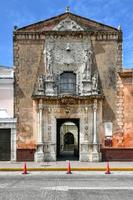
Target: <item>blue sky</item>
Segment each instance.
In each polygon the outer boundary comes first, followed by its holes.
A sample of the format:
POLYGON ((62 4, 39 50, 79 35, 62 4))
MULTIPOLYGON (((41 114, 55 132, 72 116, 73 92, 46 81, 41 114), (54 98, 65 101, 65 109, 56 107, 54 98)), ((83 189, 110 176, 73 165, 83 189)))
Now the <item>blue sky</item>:
POLYGON ((0 4, 0 65, 11 66, 13 65, 12 33, 14 25, 17 25, 18 27, 22 27, 29 24, 58 15, 65 12, 65 8, 68 4, 70 6, 71 12, 80 15, 111 26, 118 27, 118 25, 122 25, 123 35, 123 66, 127 68, 133 68, 133 5, 132 0, 3 0, 0 4))

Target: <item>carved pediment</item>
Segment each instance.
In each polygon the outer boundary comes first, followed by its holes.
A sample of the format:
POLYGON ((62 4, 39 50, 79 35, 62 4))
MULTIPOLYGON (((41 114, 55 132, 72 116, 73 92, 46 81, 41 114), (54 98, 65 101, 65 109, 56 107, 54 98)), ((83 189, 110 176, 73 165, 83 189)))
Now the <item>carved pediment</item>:
POLYGON ((58 31, 83 31, 84 29, 80 26, 73 20, 71 20, 68 16, 67 18, 63 20, 55 27, 54 28, 53 30, 58 31))
POLYGON ((82 30, 96 31, 100 30, 105 31, 116 31, 120 32, 116 28, 103 24, 100 23, 74 14, 69 12, 67 12, 52 18, 48 19, 32 24, 15 30, 15 32, 29 31, 34 32, 34 31, 38 32, 49 31, 55 30, 56 31, 66 31, 70 30, 75 31, 84 31, 82 30))

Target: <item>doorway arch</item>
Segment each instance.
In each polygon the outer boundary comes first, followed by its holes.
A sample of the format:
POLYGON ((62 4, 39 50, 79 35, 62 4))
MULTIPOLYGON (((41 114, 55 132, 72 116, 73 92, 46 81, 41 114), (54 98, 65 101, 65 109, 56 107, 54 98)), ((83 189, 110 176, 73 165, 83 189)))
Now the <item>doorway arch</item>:
POLYGON ((79 160, 79 119, 57 119, 57 160, 79 160))
POLYGON ((71 132, 67 132, 66 134, 65 132, 64 139, 64 144, 66 145, 70 145, 74 144, 74 136, 71 132))

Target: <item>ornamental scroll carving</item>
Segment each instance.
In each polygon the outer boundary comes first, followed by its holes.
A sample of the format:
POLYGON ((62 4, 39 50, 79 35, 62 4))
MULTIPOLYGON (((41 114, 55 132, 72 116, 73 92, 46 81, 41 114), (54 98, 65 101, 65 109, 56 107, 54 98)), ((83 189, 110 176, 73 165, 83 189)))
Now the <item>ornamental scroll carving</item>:
POLYGON ((75 98, 69 97, 70 98, 66 97, 62 97, 64 98, 60 98, 60 102, 61 104, 69 106, 74 105, 78 102, 77 101, 75 98))
POLYGON ((74 21, 72 20, 68 17, 66 19, 61 21, 53 30, 56 31, 82 31, 85 30, 74 21))
POLYGON ((76 38, 70 35, 68 36, 69 35, 64 36, 56 35, 56 37, 52 35, 47 35, 44 47, 44 62, 46 66, 46 71, 50 71, 54 73, 63 69, 66 70, 69 68, 70 65, 71 70, 77 70, 81 71, 81 67, 83 70, 83 64, 88 62, 87 58, 85 58, 85 50, 87 49, 89 54, 89 50, 91 49, 91 45, 90 38, 89 36, 84 36, 84 39, 79 37, 76 38), (51 71, 51 67, 52 65, 52 69, 51 71))

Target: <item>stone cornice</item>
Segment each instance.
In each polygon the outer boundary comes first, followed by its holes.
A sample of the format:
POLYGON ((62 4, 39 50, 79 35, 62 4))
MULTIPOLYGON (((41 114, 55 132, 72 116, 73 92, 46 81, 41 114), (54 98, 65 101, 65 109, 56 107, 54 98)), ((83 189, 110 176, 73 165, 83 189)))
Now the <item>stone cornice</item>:
POLYGON ((96 40, 102 41, 109 40, 113 40, 122 41, 122 32, 120 31, 93 31, 89 30, 91 31, 52 31, 36 32, 32 32, 14 31, 14 40, 45 40, 45 36, 50 36, 54 38, 60 37, 64 37, 69 35, 70 36, 74 36, 81 37, 81 38, 85 36, 94 36, 96 40))
POLYGON ((43 100, 56 101, 54 100, 61 101, 65 100, 69 101, 67 100, 72 99, 76 101, 77 100, 87 100, 100 99, 104 99, 104 96, 99 94, 100 95, 96 95, 84 96, 49 96, 41 95, 43 96, 39 95, 33 95, 32 98, 33 100, 37 100, 41 99, 43 100))
POLYGON ((127 77, 133 77, 133 69, 128 69, 130 70, 124 70, 120 72, 119 73, 120 77, 124 77, 122 78, 127 77))

